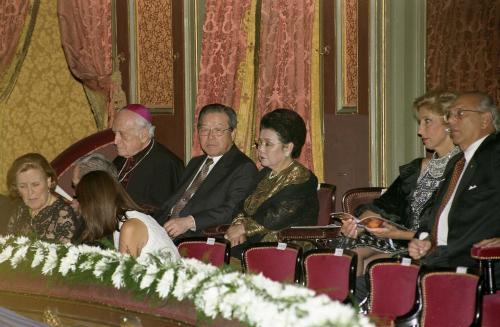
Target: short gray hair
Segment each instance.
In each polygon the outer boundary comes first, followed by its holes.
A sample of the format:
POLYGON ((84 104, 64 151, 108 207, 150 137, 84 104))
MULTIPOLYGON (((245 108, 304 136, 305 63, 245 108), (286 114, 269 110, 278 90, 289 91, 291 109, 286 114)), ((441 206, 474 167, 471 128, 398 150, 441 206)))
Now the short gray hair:
POLYGON ((139 129, 146 128, 148 132, 149 137, 152 138, 154 137, 155 130, 155 126, 141 116, 137 115, 136 116, 138 117, 134 118, 134 121, 136 125, 139 129))
POLYGON ((110 176, 116 180, 118 179, 118 175, 117 170, 113 163, 110 161, 103 155, 99 153, 94 153, 87 155, 80 158, 75 162, 75 168, 78 167, 79 171, 79 177, 80 179, 86 174, 92 171, 102 171, 107 172, 110 176))
POLYGON ((477 98, 479 103, 476 109, 483 112, 487 112, 491 113, 493 126, 497 132, 500 131, 500 115, 497 107, 492 97, 482 92, 478 91, 472 91, 470 92, 465 92, 460 94, 460 96, 473 96, 477 98))

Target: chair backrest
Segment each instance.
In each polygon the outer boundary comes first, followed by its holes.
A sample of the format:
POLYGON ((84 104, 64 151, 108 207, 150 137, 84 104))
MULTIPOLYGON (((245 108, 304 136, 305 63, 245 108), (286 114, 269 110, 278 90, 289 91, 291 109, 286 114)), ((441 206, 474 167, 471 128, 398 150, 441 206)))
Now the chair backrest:
POLYGON ((274 281, 291 283, 299 281, 301 273, 300 272, 302 253, 301 249, 290 244, 269 242, 270 243, 257 243, 244 250, 242 254, 242 267, 245 272, 256 273, 261 273, 266 277, 274 281))
POLYGON ((112 160, 118 155, 114 143, 114 135, 111 129, 107 129, 90 135, 78 141, 59 154, 51 163, 58 177, 58 185, 65 191, 71 195, 73 192, 71 186, 72 177, 75 161, 81 157, 93 153, 100 153, 110 160, 112 160))
POLYGON ((187 258, 194 258, 206 263, 209 263, 215 266, 220 267, 225 264, 229 264, 230 256, 230 243, 226 240, 221 238, 199 237, 193 237, 191 238, 185 238, 178 241, 176 243, 178 250, 181 256, 187 258))
POLYGON ((464 327, 472 325, 475 320, 481 287, 479 281, 479 276, 474 273, 458 273, 454 270, 452 271, 432 271, 421 273, 419 277, 419 291, 422 305, 421 322, 421 327, 431 327, 435 326, 444 327, 464 327))
POLYGON ((331 220, 330 214, 335 211, 335 202, 336 186, 331 184, 325 183, 321 183, 318 192, 319 208, 317 224, 318 226, 322 226, 330 224, 331 220))
POLYGON ((348 302, 354 294, 356 274, 357 256, 354 252, 344 250, 341 254, 331 250, 313 250, 304 254, 303 265, 303 270, 304 276, 303 281, 305 286, 314 290, 319 293, 328 295, 333 300, 348 302))
POLYGON ((369 203, 380 196, 385 188, 379 187, 365 187, 363 188, 357 188, 351 189, 345 192, 342 198, 342 211, 353 215, 356 208, 360 205, 369 203))
POLYGON ((398 316, 402 316, 411 310, 414 304, 416 296, 417 282, 419 266, 415 264, 405 264, 400 261, 406 261, 406 259, 398 259, 386 258, 372 261, 368 266, 367 282, 370 294, 369 296, 370 304, 369 314, 377 317, 389 319, 394 319, 398 316))

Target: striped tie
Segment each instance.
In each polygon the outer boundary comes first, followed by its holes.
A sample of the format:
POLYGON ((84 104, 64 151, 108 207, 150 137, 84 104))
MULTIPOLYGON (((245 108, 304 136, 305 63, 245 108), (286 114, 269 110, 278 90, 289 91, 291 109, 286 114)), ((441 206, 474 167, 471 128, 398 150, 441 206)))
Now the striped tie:
POLYGON ((450 199, 453 193, 457 186, 459 180, 464 168, 465 164, 465 159, 462 154, 462 156, 456 163, 446 192, 442 200, 439 208, 435 217, 435 223, 433 227, 433 233, 432 231, 433 238, 433 242, 437 242, 437 232, 440 218, 443 211, 450 199))
POLYGON ((208 174, 210 165, 214 162, 212 158, 207 158, 204 164, 189 186, 185 191, 181 197, 173 207, 171 211, 171 217, 179 217, 179 214, 200 186, 208 174))

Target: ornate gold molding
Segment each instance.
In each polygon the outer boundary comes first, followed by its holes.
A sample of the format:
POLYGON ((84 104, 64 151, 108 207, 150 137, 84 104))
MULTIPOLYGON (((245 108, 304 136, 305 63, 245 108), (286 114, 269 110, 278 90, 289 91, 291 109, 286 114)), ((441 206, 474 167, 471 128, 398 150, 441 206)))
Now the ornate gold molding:
POLYGON ((336 49, 336 67, 337 113, 358 113, 358 0, 336 0, 335 9, 336 49))

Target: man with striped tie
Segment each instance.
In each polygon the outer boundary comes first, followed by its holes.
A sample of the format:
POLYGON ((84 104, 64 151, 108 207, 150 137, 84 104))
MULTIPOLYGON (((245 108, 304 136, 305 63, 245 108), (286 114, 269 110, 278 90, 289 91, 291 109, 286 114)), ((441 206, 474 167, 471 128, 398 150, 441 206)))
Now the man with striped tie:
POLYGON ((200 145, 205 155, 192 158, 186 168, 181 178, 180 186, 155 215, 156 220, 162 224, 171 238, 202 235, 202 231, 209 227, 224 224, 229 224, 243 201, 254 188, 257 174, 257 169, 253 161, 238 149, 234 144, 237 123, 236 114, 233 109, 221 104, 211 104, 206 106, 200 111, 197 128, 200 145))
POLYGON ((437 204, 429 218, 428 223, 419 230, 417 238, 411 241, 409 245, 409 253, 415 259, 421 259, 422 264, 433 267, 454 267, 458 266, 473 267, 477 264, 470 256, 471 247, 482 240, 500 236, 500 137, 498 133, 500 126, 500 116, 492 98, 479 92, 468 92, 460 95, 445 114, 445 119, 449 124, 452 139, 462 150, 464 154, 463 159, 457 161, 452 177, 444 183, 438 195, 437 204))

